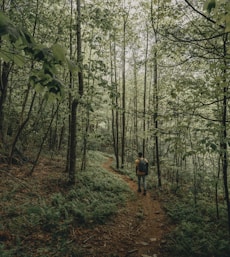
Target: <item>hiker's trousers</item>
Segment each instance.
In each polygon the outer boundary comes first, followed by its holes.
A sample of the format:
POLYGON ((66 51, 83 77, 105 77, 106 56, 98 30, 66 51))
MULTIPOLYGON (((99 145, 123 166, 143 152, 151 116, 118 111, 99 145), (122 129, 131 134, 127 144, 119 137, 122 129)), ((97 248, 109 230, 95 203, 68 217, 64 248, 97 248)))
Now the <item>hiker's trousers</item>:
POLYGON ((146 176, 142 176, 144 175, 140 176, 139 174, 138 179, 138 189, 141 189, 141 180, 142 180, 144 189, 146 192, 147 188, 146 181, 146 176))

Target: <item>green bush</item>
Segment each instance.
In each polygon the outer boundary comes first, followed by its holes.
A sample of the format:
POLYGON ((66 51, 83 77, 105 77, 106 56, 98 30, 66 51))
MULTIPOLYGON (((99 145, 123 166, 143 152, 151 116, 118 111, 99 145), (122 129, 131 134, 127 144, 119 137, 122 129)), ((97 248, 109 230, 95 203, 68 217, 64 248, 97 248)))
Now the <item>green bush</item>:
POLYGON ((168 249, 173 256, 188 257, 208 257, 212 256, 217 257, 226 257, 230 256, 230 248, 228 231, 226 230, 227 224, 227 220, 225 224, 221 223, 215 216, 215 208, 214 204, 206 201, 200 201, 195 207, 191 199, 184 197, 186 198, 181 199, 173 200, 166 205, 166 209, 169 216, 170 216, 173 223, 176 223, 176 229, 169 235, 168 240, 168 249))
MULTIPOLYGON (((2 221, 2 227, 7 227, 10 233, 14 234, 15 240, 11 242, 10 249, 12 250, 7 250, 2 244, 0 247, 0 256, 6 257, 11 256, 16 252, 18 257, 37 256, 47 256, 47 253, 57 256, 63 256, 63 254, 70 256, 84 256, 82 249, 73 243, 70 237, 73 227, 80 226, 92 226, 105 222, 116 214, 118 207, 123 205, 127 199, 133 195, 127 184, 112 173, 102 168, 102 164, 108 160, 107 157, 98 152, 89 152, 89 162, 85 171, 76 173, 76 186, 70 188, 60 187, 59 191, 56 190, 52 192, 52 185, 55 184, 55 189, 57 188, 53 178, 47 178, 44 184, 49 186, 49 195, 42 192, 41 196, 37 191, 36 196, 30 192, 16 186, 12 198, 12 192, 4 192, 4 198, 7 202, 7 206, 4 205, 4 218, 2 221), (26 242, 32 238, 34 239, 32 245, 26 242), (18 202, 17 196, 20 196, 20 204, 18 202)), ((37 187, 36 182, 31 181, 33 185, 37 187)))

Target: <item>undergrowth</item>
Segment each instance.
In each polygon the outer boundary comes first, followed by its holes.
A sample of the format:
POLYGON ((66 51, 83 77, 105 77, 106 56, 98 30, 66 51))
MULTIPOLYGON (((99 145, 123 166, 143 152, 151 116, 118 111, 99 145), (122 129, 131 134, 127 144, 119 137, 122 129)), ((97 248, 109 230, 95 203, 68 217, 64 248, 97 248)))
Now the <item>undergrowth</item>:
MULTIPOLYGON (((147 177, 147 186, 148 190, 153 196, 158 198, 161 200, 167 214, 170 219, 172 231, 166 236, 166 240, 167 244, 164 245, 164 250, 168 251, 169 256, 182 257, 230 257, 230 237, 228 232, 227 215, 226 207, 223 202, 219 203, 219 218, 217 218, 215 201, 207 194, 199 194, 195 205, 194 200, 194 196, 191 189, 193 187, 186 187, 175 188, 165 180, 163 182, 163 186, 160 188, 157 187, 157 175, 154 167, 150 167, 149 174, 147 177)), ((127 175, 134 180, 136 179, 134 164, 132 169, 124 169, 118 171, 121 173, 127 175)))
POLYGON ((91 152, 89 155, 89 161, 87 171, 77 172, 76 177, 77 182, 75 187, 69 188, 65 186, 62 173, 62 179, 56 177, 57 173, 44 177, 42 181, 38 181, 34 178, 27 179, 27 184, 23 183, 17 183, 5 177, 4 186, 4 190, 1 196, 2 200, 0 204, 2 218, 0 225, 0 256, 6 257, 15 256, 25 257, 34 256, 84 256, 84 252, 78 245, 78 239, 73 238, 73 231, 77 228, 82 226, 86 227, 104 223, 116 214, 118 207, 123 205, 128 197, 132 197, 132 193, 125 183, 107 170, 103 170, 102 165, 108 158, 97 152, 91 152), (5 234, 5 238, 1 238, 1 234, 5 234))
POLYGON ((171 219, 174 227, 177 226, 170 234, 167 239, 168 243, 168 250, 172 256, 189 257, 230 257, 230 240, 227 228, 227 218, 226 220, 227 214, 223 205, 221 206, 220 211, 221 220, 216 218, 216 211, 215 204, 204 198, 199 199, 195 205, 193 200, 189 195, 185 196, 178 197, 170 197, 170 201, 165 206, 167 213, 171 219))

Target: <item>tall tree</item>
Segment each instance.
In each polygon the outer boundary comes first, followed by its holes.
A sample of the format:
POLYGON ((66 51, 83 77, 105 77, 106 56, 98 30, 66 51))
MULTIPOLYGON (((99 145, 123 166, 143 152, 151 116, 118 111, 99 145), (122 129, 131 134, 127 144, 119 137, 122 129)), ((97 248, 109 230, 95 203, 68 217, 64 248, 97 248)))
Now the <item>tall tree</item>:
POLYGON ((124 5, 123 3, 124 8, 123 17, 123 35, 122 60, 122 126, 121 145, 121 168, 124 168, 125 158, 125 148, 126 130, 126 78, 125 74, 126 70, 126 31, 128 19, 128 12, 127 14, 125 10, 126 5, 126 1, 124 0, 124 5))
POLYGON ((158 180, 158 186, 160 187, 162 186, 161 175, 160 163, 159 150, 159 133, 158 120, 159 116, 158 113, 159 109, 158 82, 158 56, 157 52, 158 36, 158 21, 159 23, 158 12, 154 13, 153 10, 153 1, 151 0, 151 16, 152 26, 154 33, 155 44, 153 60, 153 70, 154 74, 153 79, 154 93, 154 97, 153 101, 154 105, 154 113, 153 118, 154 124, 154 128, 155 134, 154 132, 155 142, 155 158, 157 170, 158 180))
POLYGON ((142 149, 143 156, 145 156, 146 146, 146 127, 147 123, 146 118, 146 110, 147 92, 147 83, 148 65, 148 59, 149 41, 149 31, 148 24, 146 24, 146 42, 145 57, 144 64, 145 62, 144 79, 144 86, 143 103, 143 135, 143 140, 142 144, 143 150, 142 149))
POLYGON ((77 0, 77 50, 77 54, 78 76, 78 91, 79 97, 80 98, 76 98, 76 96, 72 102, 71 109, 70 135, 70 155, 69 176, 69 181, 70 185, 75 183, 76 163, 76 147, 77 139, 76 141, 77 125, 77 108, 79 103, 79 99, 83 96, 84 83, 83 85, 83 66, 82 49, 81 28, 81 0, 77 0))

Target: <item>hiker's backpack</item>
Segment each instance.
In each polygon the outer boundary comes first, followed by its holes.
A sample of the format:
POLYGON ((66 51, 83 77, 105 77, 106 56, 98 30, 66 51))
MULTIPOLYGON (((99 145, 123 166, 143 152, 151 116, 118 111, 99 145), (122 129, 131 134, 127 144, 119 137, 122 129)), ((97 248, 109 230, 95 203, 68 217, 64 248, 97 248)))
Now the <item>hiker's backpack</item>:
POLYGON ((144 160, 146 159, 141 158, 143 159, 140 159, 138 166, 138 171, 143 172, 147 175, 148 173, 148 163, 144 160))

